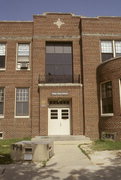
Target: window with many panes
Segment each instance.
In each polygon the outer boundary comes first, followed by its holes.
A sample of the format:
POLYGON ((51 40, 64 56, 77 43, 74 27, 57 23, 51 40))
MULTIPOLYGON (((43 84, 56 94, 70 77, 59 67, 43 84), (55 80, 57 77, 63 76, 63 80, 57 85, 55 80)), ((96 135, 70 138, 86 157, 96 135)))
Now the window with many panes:
POLYGON ((57 82, 72 81, 72 43, 60 42, 47 42, 46 45, 46 64, 45 68, 46 74, 46 78, 47 76, 49 81, 57 82))
POLYGON ((6 49, 6 44, 2 43, 0 43, 0 69, 5 69, 5 63, 6 49))
POLYGON ((0 88, 0 116, 3 116, 4 114, 4 88, 0 88))
POLYGON ((17 69, 20 69, 18 70, 23 69, 30 69, 30 44, 28 43, 18 43, 17 50, 17 69))
POLYGON ((16 116, 29 116, 29 88, 16 88, 16 116))
POLYGON ((114 41, 101 41, 101 49, 102 61, 105 61, 111 58, 121 56, 121 41, 116 41, 112 40, 114 41))
POLYGON ((101 86, 101 113, 104 114, 113 114, 113 105, 112 90, 112 82, 110 81, 108 82, 102 83, 101 86))

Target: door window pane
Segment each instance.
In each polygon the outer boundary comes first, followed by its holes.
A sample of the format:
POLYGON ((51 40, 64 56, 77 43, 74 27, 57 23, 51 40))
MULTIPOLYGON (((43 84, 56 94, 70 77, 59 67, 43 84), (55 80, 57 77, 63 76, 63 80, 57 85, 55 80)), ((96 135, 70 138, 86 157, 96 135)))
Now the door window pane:
POLYGON ((63 109, 61 112, 61 118, 64 119, 68 119, 69 117, 69 110, 67 109, 63 109))
POLYGON ((51 114, 50 115, 51 119, 58 119, 58 110, 54 110, 56 109, 52 110, 51 109, 51 114))

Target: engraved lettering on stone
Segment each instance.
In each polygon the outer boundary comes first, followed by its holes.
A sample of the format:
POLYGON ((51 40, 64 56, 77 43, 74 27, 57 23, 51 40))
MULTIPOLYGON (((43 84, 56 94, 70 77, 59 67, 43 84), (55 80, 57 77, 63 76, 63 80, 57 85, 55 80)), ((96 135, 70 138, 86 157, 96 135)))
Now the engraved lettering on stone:
POLYGON ((65 24, 65 23, 60 20, 60 18, 57 18, 59 19, 55 22, 53 24, 57 25, 60 30, 60 28, 61 26, 65 24))

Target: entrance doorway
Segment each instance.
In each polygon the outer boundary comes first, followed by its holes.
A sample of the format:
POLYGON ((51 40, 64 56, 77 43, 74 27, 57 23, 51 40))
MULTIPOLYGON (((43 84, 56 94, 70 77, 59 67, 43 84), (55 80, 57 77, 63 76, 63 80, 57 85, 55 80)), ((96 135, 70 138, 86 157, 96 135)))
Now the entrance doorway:
POLYGON ((52 108, 48 108, 48 135, 70 135, 70 108, 62 107, 57 107, 59 108, 53 107, 52 108))

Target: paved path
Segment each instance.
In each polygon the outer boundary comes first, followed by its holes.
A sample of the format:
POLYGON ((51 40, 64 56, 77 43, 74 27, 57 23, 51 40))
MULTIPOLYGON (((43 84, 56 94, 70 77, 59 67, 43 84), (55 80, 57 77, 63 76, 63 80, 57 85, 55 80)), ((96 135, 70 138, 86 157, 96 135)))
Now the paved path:
POLYGON ((48 162, 46 166, 47 167, 41 167, 41 169, 39 164, 35 164, 27 163, 20 164, 20 163, 8 165, 0 166, 0 180, 121 180, 121 165, 116 163, 118 159, 114 159, 111 166, 107 166, 105 167, 97 165, 88 160, 87 158, 80 150, 77 146, 77 145, 81 143, 76 141, 72 142, 71 141, 65 142, 61 142, 55 142, 55 156, 52 157, 48 162))
POLYGON ((55 155, 48 163, 46 168, 45 175, 46 175, 51 179, 66 179, 66 178, 71 176, 71 177, 75 178, 78 176, 73 172, 80 171, 78 170, 85 168, 83 167, 91 166, 92 164, 87 158, 81 151, 78 147, 78 145, 81 143, 78 141, 68 142, 64 141, 59 141, 61 142, 55 142, 55 155), (51 168, 51 175, 50 177, 49 171, 51 168))

